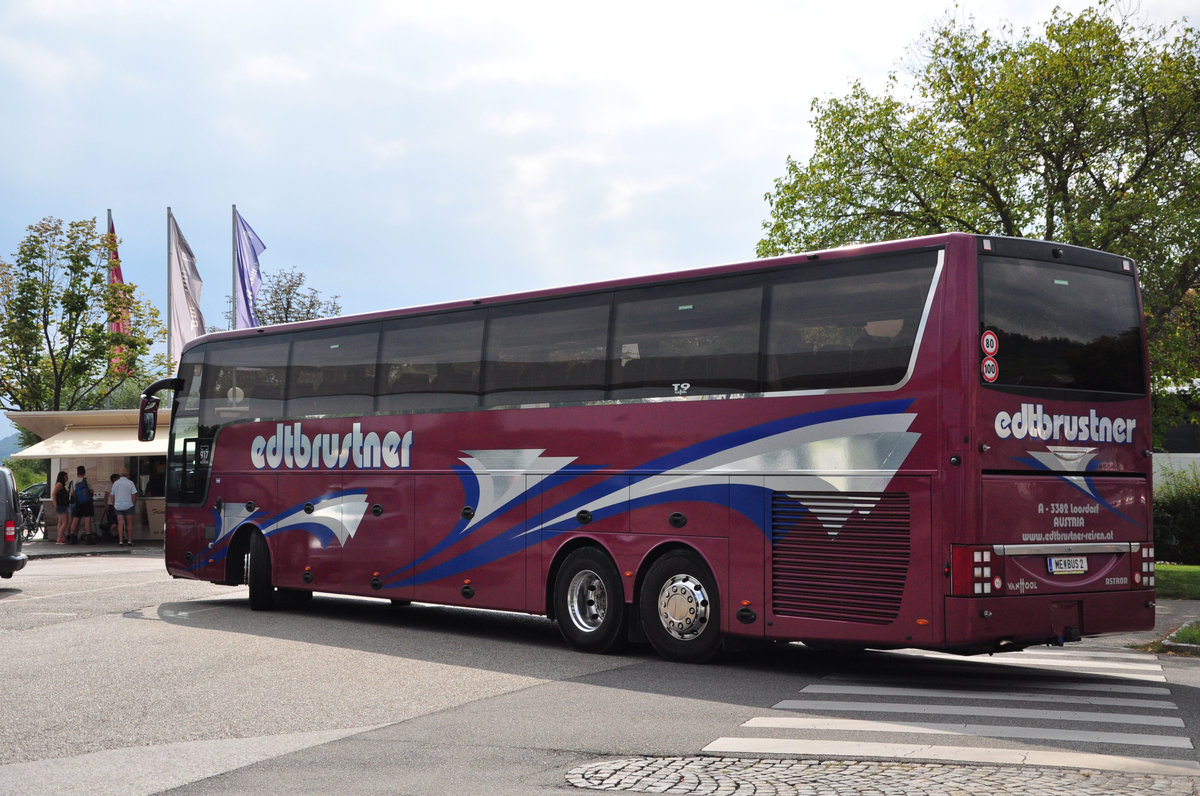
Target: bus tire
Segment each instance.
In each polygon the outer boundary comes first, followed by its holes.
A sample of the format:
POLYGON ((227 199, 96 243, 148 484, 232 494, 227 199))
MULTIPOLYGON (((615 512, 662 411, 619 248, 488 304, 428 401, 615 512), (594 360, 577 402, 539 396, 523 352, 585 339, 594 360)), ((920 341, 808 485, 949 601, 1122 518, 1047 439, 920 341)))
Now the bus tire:
POLYGON ((561 634, 570 645, 580 651, 603 654, 618 651, 624 647, 628 640, 626 626, 627 615, 619 572, 606 553, 594 547, 583 547, 569 554, 556 574, 553 593, 554 615, 561 634))
POLYGON ((254 531, 249 542, 249 560, 247 564, 246 579, 249 589, 249 603, 252 610, 273 610, 278 604, 277 593, 272 581, 272 576, 269 545, 261 532, 254 531))
POLYGON ((721 641, 720 610, 715 578, 703 560, 695 552, 681 550, 668 553, 654 562, 647 572, 639 597, 640 618, 647 638, 658 653, 668 660, 690 663, 701 663, 710 659, 719 649, 721 641))

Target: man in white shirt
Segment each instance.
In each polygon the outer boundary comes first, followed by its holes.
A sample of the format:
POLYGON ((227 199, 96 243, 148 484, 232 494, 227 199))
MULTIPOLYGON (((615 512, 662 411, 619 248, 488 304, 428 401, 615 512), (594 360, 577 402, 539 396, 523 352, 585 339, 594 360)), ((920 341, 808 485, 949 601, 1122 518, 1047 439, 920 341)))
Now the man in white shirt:
POLYGON ((110 490, 112 497, 113 507, 117 515, 118 541, 119 546, 133 546, 132 533, 134 510, 136 504, 137 490, 135 484, 129 479, 127 470, 122 469, 119 479, 112 484, 110 490))

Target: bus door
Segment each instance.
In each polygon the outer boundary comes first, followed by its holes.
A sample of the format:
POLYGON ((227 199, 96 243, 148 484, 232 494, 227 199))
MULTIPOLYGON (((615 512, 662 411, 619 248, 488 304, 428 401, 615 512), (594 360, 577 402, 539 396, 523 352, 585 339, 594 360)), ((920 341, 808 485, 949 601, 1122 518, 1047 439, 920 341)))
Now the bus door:
POLYGON ((270 504, 264 504, 259 523, 263 525, 271 545, 277 585, 285 585, 292 588, 319 590, 341 590, 344 586, 342 574, 342 545, 336 532, 336 516, 331 516, 331 507, 343 488, 341 471, 316 471, 312 472, 286 472, 277 476, 278 488, 275 498, 270 504))
POLYGON ((347 535, 340 547, 344 582, 347 590, 398 600, 412 600, 414 588, 408 578, 391 576, 396 572, 410 566, 414 558, 414 543, 415 477, 407 473, 371 473, 357 472, 343 480, 342 488, 349 506, 353 507, 349 521, 359 518, 353 534, 347 535))
POLYGON ((414 563, 398 582, 412 583, 414 600, 502 610, 525 611, 526 543, 524 536, 526 506, 523 500, 513 504, 504 498, 514 483, 524 484, 522 473, 476 472, 473 479, 453 473, 423 473, 415 476, 414 563))
POLYGON ((215 441, 210 437, 202 438, 198 436, 198 425, 194 416, 182 416, 176 418, 172 431, 171 446, 168 457, 168 470, 165 488, 166 503, 170 508, 167 533, 178 542, 167 546, 168 556, 167 565, 169 569, 191 570, 197 566, 208 566, 213 563, 196 552, 208 550, 208 545, 217 543, 220 530, 216 515, 210 509, 214 499, 208 496, 215 441), (170 558, 171 551, 179 551, 181 558, 170 558))

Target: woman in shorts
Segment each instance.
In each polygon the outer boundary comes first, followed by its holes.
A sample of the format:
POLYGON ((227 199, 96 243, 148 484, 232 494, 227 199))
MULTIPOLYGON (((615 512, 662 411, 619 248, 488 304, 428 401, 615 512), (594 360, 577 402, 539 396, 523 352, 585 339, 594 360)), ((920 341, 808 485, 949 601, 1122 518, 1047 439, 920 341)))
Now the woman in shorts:
POLYGON ((56 514, 56 525, 57 535, 56 544, 66 544, 65 536, 70 522, 69 513, 69 492, 67 487, 68 479, 66 471, 59 471, 55 483, 52 489, 52 498, 56 514))

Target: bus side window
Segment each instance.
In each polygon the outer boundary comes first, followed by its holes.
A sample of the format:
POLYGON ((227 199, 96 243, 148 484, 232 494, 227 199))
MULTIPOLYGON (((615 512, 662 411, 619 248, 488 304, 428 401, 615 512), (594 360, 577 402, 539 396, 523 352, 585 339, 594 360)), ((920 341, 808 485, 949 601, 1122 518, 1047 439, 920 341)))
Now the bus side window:
POLYGON ((290 359, 287 412, 289 416, 302 417, 370 414, 373 409, 379 334, 379 324, 366 324, 331 332, 323 329, 294 333, 290 359))
POLYGON ((478 407, 479 401, 479 379, 485 314, 480 310, 470 310, 445 315, 407 317, 383 322, 377 371, 375 411, 383 413, 429 411, 478 407))
POLYGON ((566 299, 554 299, 510 307, 493 308, 489 313, 484 372, 484 406, 495 406, 599 400, 604 398, 603 374, 595 366, 604 359, 607 343, 611 297, 607 294, 566 299))
POLYGON ((757 392, 762 288, 738 277, 631 290, 617 294, 612 368, 613 378, 611 397, 619 399, 747 392, 757 392))
POLYGON ((218 341, 207 344, 204 374, 201 387, 199 412, 202 426, 213 426, 239 419, 274 418, 283 416, 290 335, 265 335, 259 338, 218 341))
POLYGON ((813 390, 896 385, 904 378, 911 360, 916 333, 936 265, 936 252, 918 252, 849 263, 834 272, 827 268, 802 269, 782 275, 769 289, 765 357, 766 365, 766 390, 813 390))

